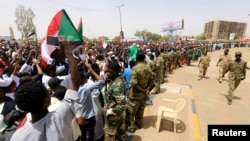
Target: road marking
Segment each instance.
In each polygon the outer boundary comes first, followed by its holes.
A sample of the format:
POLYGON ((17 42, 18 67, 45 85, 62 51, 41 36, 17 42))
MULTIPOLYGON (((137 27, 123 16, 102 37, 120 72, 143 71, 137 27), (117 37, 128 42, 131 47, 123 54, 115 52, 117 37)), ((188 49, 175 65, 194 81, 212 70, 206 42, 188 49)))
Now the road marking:
POLYGON ((149 109, 147 105, 144 109, 144 115, 148 113, 148 109, 149 109))
POLYGON ((194 126, 195 134, 197 141, 201 141, 201 137, 200 126, 197 113, 196 112, 196 108, 194 100, 194 93, 192 89, 191 90, 191 86, 189 92, 191 100, 192 115, 194 126))

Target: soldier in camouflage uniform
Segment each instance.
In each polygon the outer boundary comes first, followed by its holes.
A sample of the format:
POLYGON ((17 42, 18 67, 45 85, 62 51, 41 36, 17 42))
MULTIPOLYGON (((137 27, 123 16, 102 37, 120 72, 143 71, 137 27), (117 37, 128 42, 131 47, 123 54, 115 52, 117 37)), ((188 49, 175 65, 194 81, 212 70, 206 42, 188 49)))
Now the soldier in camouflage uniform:
POLYGON ((235 56, 236 59, 230 62, 228 68, 224 73, 223 75, 229 71, 228 78, 229 78, 229 82, 228 99, 228 104, 231 105, 235 89, 239 86, 240 82, 245 79, 246 75, 247 63, 241 59, 242 55, 242 53, 241 52, 237 52, 236 51, 235 56))
POLYGON ((202 53, 204 54, 200 57, 198 65, 199 69, 199 73, 198 80, 200 80, 206 76, 206 73, 209 66, 210 61, 210 57, 207 53, 206 51, 202 53))
POLYGON ((220 84, 222 81, 222 75, 224 74, 225 70, 227 70, 229 62, 231 61, 231 55, 228 54, 229 50, 230 49, 225 49, 224 52, 224 54, 220 56, 219 60, 218 61, 216 66, 219 67, 219 78, 218 80, 220 84))
POLYGON ((147 95, 149 95, 150 88, 149 87, 152 81, 151 69, 148 65, 144 63, 145 55, 141 52, 140 51, 137 55, 136 59, 137 63, 133 68, 131 76, 130 87, 128 100, 127 109, 127 119, 128 131, 133 133, 134 132, 138 129, 142 128, 142 122, 144 110, 145 106, 146 108, 146 103, 147 95))
POLYGON ((155 64, 154 55, 152 54, 149 55, 149 59, 148 63, 147 63, 152 71, 152 74, 154 78, 154 74, 153 69, 155 68, 155 64))
POLYGON ((126 141, 126 129, 127 131, 125 117, 126 117, 125 113, 126 109, 125 86, 125 82, 124 78, 120 75, 119 74, 121 69, 118 63, 116 62, 112 62, 110 63, 109 63, 106 72, 106 84, 104 94, 105 107, 103 109, 103 113, 105 116, 105 124, 104 128, 105 136, 105 141, 126 141))
POLYGON ((176 69, 175 68, 175 61, 177 57, 177 55, 175 49, 172 49, 172 70, 176 69))
POLYGON ((175 61, 175 65, 174 65, 176 70, 178 67, 179 69, 180 65, 181 53, 179 49, 177 48, 175 52, 176 56, 175 59, 174 63, 175 61))
POLYGON ((173 60, 173 52, 172 54, 171 49, 168 49, 167 58, 167 62, 168 64, 167 65, 169 74, 172 74, 173 72, 172 68, 173 60))
POLYGON ((162 69, 163 63, 163 59, 160 55, 160 52, 158 51, 156 51, 155 54, 157 58, 155 62, 154 68, 152 70, 153 74, 153 78, 154 84, 155 85, 153 89, 152 89, 150 93, 152 94, 156 94, 160 93, 160 87, 162 70, 164 69, 162 69))
POLYGON ((162 68, 161 81, 159 82, 164 83, 164 79, 166 75, 166 70, 167 66, 166 62, 167 64, 167 54, 166 54, 164 49, 162 47, 160 50, 160 56, 161 56, 163 60, 162 61, 162 65, 161 70, 162 68))
POLYGON ((191 64, 191 62, 193 54, 193 49, 189 47, 188 48, 186 54, 186 62, 187 66, 190 66, 191 64))

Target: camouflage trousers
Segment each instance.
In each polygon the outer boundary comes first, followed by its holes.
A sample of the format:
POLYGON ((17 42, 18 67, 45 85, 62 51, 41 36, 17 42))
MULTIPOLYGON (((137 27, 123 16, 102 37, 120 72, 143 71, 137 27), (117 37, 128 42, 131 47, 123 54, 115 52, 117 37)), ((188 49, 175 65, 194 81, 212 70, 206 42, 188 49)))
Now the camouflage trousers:
POLYGON ((175 61, 175 66, 174 64, 175 68, 176 69, 180 67, 180 59, 176 60, 175 61))
POLYGON ((199 68, 199 78, 205 77, 208 67, 203 65, 200 65, 199 68))
POLYGON ((168 66, 167 64, 168 68, 168 73, 171 74, 173 72, 172 67, 172 62, 168 62, 168 66))
POLYGON ((154 78, 154 85, 155 85, 153 89, 152 89, 150 93, 159 93, 160 91, 160 85, 161 79, 161 75, 155 75, 154 78))
POLYGON ((219 81, 222 81, 224 70, 224 68, 220 66, 219 67, 219 81))
POLYGON ((219 81, 222 81, 223 75, 225 71, 227 68, 228 67, 218 66, 219 68, 219 81))
POLYGON ((161 67, 161 75, 162 73, 161 78, 161 83, 165 82, 164 81, 164 79, 166 75, 165 76, 166 72, 166 67, 165 65, 162 69, 161 67))
POLYGON ((126 113, 125 111, 122 113, 114 116, 112 115, 105 117, 105 123, 104 127, 105 137, 105 141, 126 141, 127 139, 126 130, 127 132, 126 117, 126 113))
POLYGON ((234 79, 236 78, 232 79, 229 78, 229 86, 228 95, 228 99, 232 100, 233 98, 234 93, 233 93, 235 90, 239 85, 241 81, 241 79, 234 79))
POLYGON ((188 66, 192 65, 191 64, 192 57, 186 57, 186 61, 185 59, 186 62, 187 67, 188 66))
POLYGON ((127 107, 126 117, 126 121, 128 126, 128 128, 136 129, 136 127, 139 128, 141 128, 143 123, 142 121, 144 112, 144 108, 146 107, 146 97, 145 99, 135 100, 129 99, 127 107))

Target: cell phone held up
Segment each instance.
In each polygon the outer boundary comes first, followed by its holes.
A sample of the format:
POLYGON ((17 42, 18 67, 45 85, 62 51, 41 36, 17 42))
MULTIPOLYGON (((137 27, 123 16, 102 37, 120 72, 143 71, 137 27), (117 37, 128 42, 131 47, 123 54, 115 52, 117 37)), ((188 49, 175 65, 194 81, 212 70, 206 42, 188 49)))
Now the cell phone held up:
POLYGON ((50 45, 59 46, 59 41, 58 37, 51 36, 47 36, 46 40, 48 45, 50 45))

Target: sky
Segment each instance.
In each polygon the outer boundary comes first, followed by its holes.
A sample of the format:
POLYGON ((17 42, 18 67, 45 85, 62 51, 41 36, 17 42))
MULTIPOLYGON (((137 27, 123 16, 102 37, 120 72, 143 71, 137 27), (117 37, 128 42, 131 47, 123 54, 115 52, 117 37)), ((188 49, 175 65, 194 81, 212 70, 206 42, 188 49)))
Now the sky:
POLYGON ((112 38, 119 35, 121 28, 124 32, 125 38, 132 38, 137 30, 145 30, 162 35, 167 35, 169 32, 162 32, 162 25, 178 21, 184 20, 184 29, 174 32, 174 35, 183 36, 196 36, 204 33, 204 27, 206 22, 217 20, 240 22, 247 23, 248 25, 246 32, 246 36, 250 37, 250 15, 249 17, 250 11, 249 7, 250 5, 250 0, 7 0, 0 0, 0 36, 10 36, 9 27, 13 27, 14 34, 16 39, 20 38, 21 36, 17 29, 15 22, 15 10, 18 5, 22 5, 26 8, 31 8, 35 15, 33 22, 36 27, 36 31, 39 39, 46 36, 47 28, 51 20, 56 13, 62 9, 65 9, 76 28, 81 17, 82 18, 83 24, 83 35, 89 38, 96 38, 101 36, 105 36, 112 38), (120 19, 119 10, 118 6, 120 6, 121 20, 120 24, 120 19))

